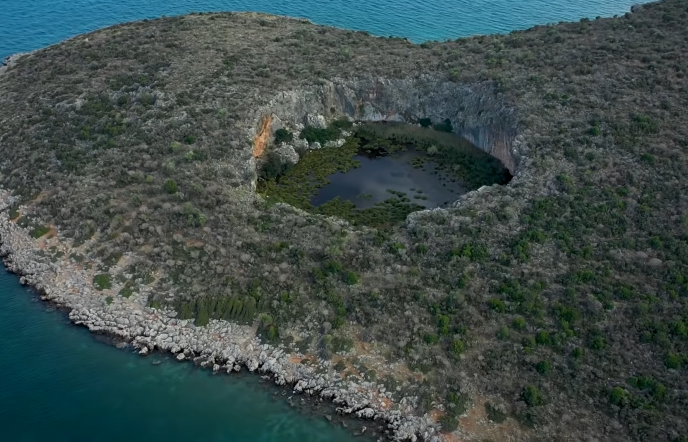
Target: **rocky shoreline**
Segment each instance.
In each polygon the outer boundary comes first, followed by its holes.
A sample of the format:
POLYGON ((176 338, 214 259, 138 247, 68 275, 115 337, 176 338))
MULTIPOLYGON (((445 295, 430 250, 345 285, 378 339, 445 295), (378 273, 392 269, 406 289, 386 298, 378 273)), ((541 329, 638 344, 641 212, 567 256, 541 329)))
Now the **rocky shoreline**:
POLYGON ((292 386, 294 394, 303 394, 331 401, 337 405, 336 412, 364 419, 384 422, 387 428, 385 438, 392 440, 421 440, 438 442, 443 439, 436 425, 426 416, 420 417, 414 414, 416 398, 406 397, 397 403, 392 403, 384 387, 373 382, 360 382, 344 379, 332 366, 331 362, 311 357, 309 365, 301 364, 306 355, 291 353, 282 345, 274 346, 262 342, 252 327, 214 320, 204 327, 195 327, 192 321, 176 319, 176 311, 155 309, 146 306, 148 292, 145 287, 137 294, 129 298, 113 295, 113 290, 98 291, 93 286, 92 280, 95 272, 70 257, 75 251, 63 241, 55 230, 38 239, 32 238, 28 231, 9 219, 8 212, 13 201, 9 192, 0 191, 0 256, 8 270, 20 276, 20 282, 35 289, 43 299, 69 310, 69 318, 74 324, 86 326, 91 332, 104 334, 128 342, 144 356, 152 351, 171 352, 179 361, 192 360, 195 364, 220 372, 232 373, 241 371, 244 366, 248 371, 269 376, 280 386, 292 386), (55 252, 62 252, 59 259, 47 257, 42 251, 49 247, 55 252))

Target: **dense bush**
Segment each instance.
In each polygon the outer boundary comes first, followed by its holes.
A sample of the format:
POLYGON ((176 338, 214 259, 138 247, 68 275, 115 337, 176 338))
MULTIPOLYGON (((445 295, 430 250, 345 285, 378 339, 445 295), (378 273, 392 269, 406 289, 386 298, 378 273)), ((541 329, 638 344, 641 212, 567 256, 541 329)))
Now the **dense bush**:
POLYGON ((31 230, 30 235, 34 238, 39 238, 45 235, 50 231, 50 227, 48 226, 37 226, 31 230))
POLYGON ((171 179, 169 179, 165 181, 165 191, 169 194, 173 194, 177 193, 178 190, 177 185, 175 181, 171 179))
POLYGON ((441 123, 437 123, 433 125, 433 128, 438 131, 452 133, 453 129, 451 121, 452 120, 446 119, 441 123))
POLYGON ((331 125, 326 128, 317 128, 312 126, 308 126, 303 129, 300 133, 299 137, 306 140, 310 143, 317 142, 324 146, 328 141, 332 141, 338 139, 340 135, 341 131, 339 128, 331 125))
POLYGON ((544 404, 544 400, 540 391, 536 386, 532 385, 527 385, 524 389, 522 393, 522 398, 529 407, 533 407, 540 406, 544 404))
POLYGON ((293 134, 287 130, 282 128, 279 128, 275 133, 275 144, 288 143, 292 141, 293 139, 293 134))
POLYGON ((111 275, 106 273, 107 274, 99 274, 94 277, 93 282, 94 287, 98 290, 103 290, 112 288, 112 279, 111 275))

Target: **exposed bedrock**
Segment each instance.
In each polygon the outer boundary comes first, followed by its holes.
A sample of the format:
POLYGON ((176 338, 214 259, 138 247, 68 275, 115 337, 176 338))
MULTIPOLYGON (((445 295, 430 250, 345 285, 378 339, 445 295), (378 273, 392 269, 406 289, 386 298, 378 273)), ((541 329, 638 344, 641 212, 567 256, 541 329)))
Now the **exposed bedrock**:
POLYGON ((343 79, 323 80, 319 85, 281 92, 264 106, 256 110, 251 117, 252 137, 259 140, 262 131, 266 130, 265 124, 266 118, 271 118, 272 123, 268 129, 272 132, 284 126, 298 127, 321 118, 347 115, 355 119, 365 121, 392 121, 415 123, 422 118, 430 118, 435 123, 450 119, 455 134, 463 137, 484 151, 497 158, 515 175, 526 148, 518 132, 518 118, 516 109, 506 103, 505 97, 497 93, 492 83, 465 84, 442 81, 432 77, 423 77, 418 79, 361 79, 349 80, 343 79))

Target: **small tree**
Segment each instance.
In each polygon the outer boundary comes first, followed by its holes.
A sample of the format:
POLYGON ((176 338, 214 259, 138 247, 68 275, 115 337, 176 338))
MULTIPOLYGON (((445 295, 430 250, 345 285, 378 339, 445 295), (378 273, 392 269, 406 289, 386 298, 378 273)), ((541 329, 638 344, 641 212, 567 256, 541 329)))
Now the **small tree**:
POLYGON ((173 194, 177 193, 178 190, 177 185, 175 181, 171 179, 167 179, 165 183, 165 191, 169 194, 173 194))
POLYGON ((281 176, 288 172, 292 165, 285 163, 283 163, 281 158, 277 153, 270 151, 267 155, 266 160, 261 169, 261 173, 260 174, 262 179, 267 180, 273 179, 281 176))
POLYGON ((287 130, 280 128, 282 129, 278 129, 275 133, 275 144, 279 145, 280 144, 284 142, 288 143, 292 141, 293 139, 293 134, 287 130))
POLYGON ((453 130, 452 124, 450 119, 445 119, 443 123, 438 123, 433 126, 435 130, 443 132, 446 132, 451 133, 453 130))
POLYGON ((544 375, 548 374, 551 370, 551 363, 547 361, 544 360, 539 362, 535 365, 536 370, 542 375, 544 375))
POLYGON ((452 343, 451 349, 453 354, 456 356, 458 356, 463 353, 465 349, 465 345, 463 341, 459 339, 454 339, 452 343))
POLYGON ((355 285, 359 282, 359 278, 358 274, 352 271, 345 271, 343 275, 343 279, 346 284, 349 285, 355 285))
POLYGON ((627 402, 628 398, 628 394, 626 390, 622 388, 617 386, 610 391, 609 400, 610 403, 617 406, 621 406, 627 402))
POLYGON ((457 417, 449 414, 447 414, 440 417, 439 422, 441 424, 442 428, 445 432, 452 432, 459 428, 459 422, 457 417))
POLYGON ((94 277, 93 282, 96 289, 100 291, 101 290, 110 289, 112 285, 111 278, 110 274, 104 273, 106 274, 99 274, 94 277))
POLYGON ((524 389, 522 393, 522 397, 526 404, 530 407, 540 406, 544 404, 544 400, 540 391, 536 386, 532 385, 527 385, 524 389))

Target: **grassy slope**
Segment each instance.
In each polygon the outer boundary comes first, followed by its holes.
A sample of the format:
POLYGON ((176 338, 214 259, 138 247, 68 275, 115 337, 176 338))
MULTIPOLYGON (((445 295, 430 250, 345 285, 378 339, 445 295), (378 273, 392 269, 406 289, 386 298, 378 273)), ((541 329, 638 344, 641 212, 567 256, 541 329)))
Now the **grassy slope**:
MULTIPOLYGON (((198 15, 122 25, 83 36, 25 57, 0 80, 0 183, 33 203, 35 215, 79 243, 99 233, 84 249, 113 263, 123 251, 136 251, 141 260, 136 272, 162 269, 158 302, 174 302, 162 293, 175 292, 176 301, 208 295, 261 297, 260 309, 272 315, 281 335, 349 337, 374 344, 384 358, 401 359, 427 379, 423 387, 407 381, 404 392, 419 388, 425 404, 459 390, 467 398, 486 397, 535 430, 527 437, 544 440, 592 435, 598 438, 671 441, 686 439, 688 347, 688 245, 685 190, 687 133, 688 1, 667 1, 619 18, 533 28, 527 31, 416 46, 399 39, 378 39, 359 33, 255 15, 198 15), (251 176, 245 166, 252 150, 241 123, 250 111, 279 91, 317 82, 319 78, 375 75, 399 78, 430 72, 458 82, 495 81, 518 109, 532 161, 512 186, 482 192, 456 210, 426 215, 411 226, 386 235, 368 229, 358 230, 283 207, 257 202, 244 185, 251 176), (179 193, 166 192, 166 181, 175 180, 179 193), (361 276, 357 284, 348 284, 347 271, 361 276)), ((303 339, 300 347, 326 353, 334 347, 303 339)))

